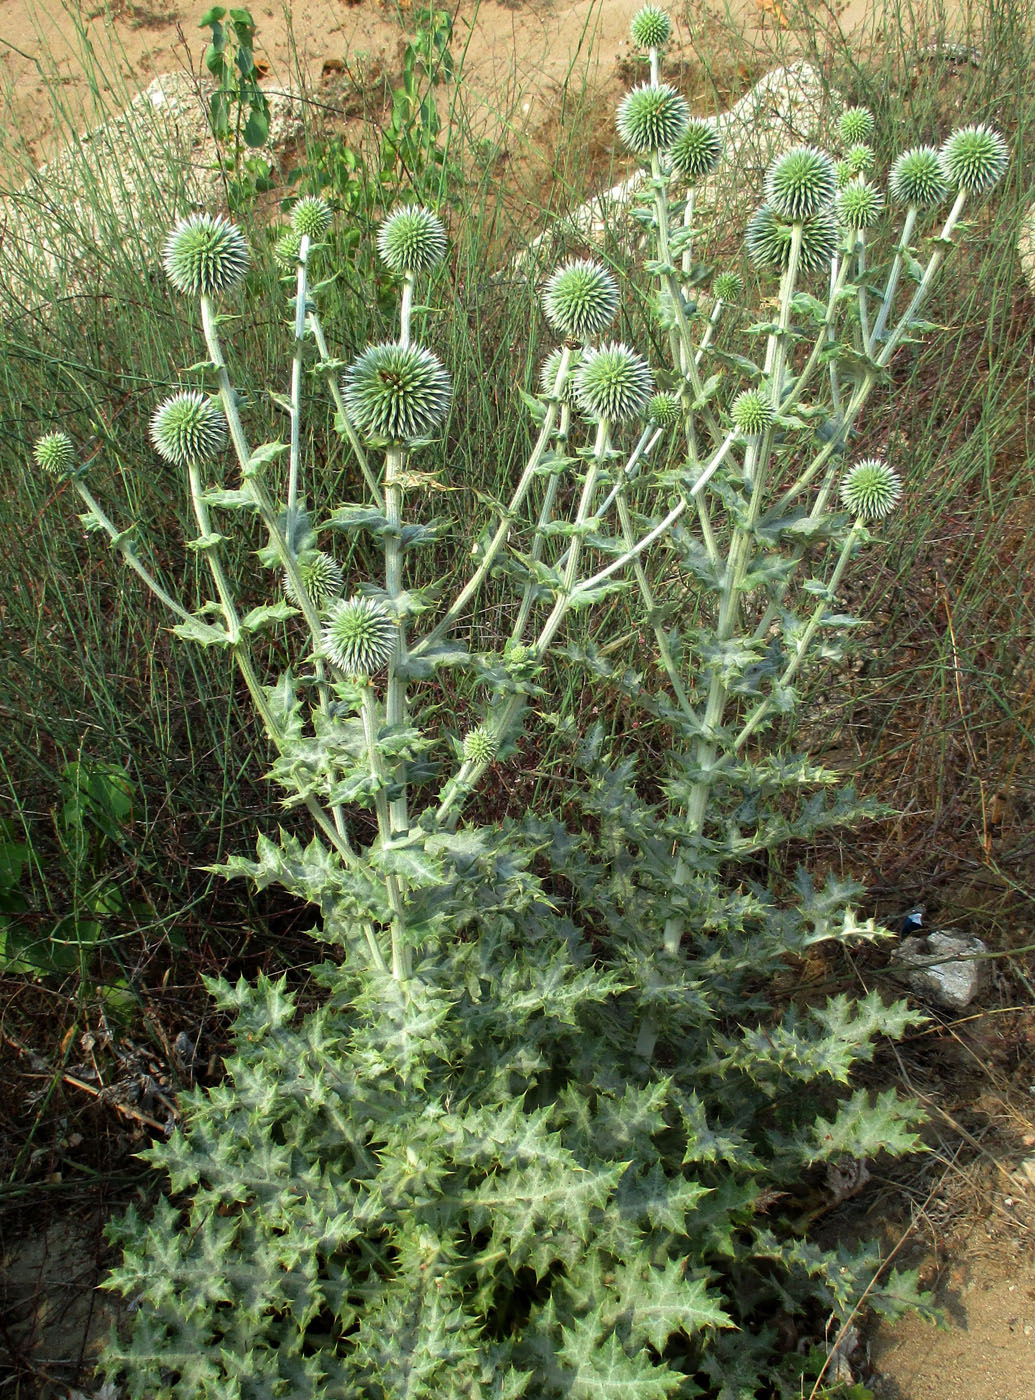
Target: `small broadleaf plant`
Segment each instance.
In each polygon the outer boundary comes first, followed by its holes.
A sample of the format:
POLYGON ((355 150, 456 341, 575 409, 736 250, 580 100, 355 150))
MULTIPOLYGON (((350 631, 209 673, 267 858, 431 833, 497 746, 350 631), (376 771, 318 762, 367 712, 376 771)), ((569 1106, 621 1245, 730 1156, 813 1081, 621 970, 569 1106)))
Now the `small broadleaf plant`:
POLYGON ((888 1315, 923 1303, 913 1275, 884 1271, 876 1245, 811 1243, 799 1228, 829 1167, 917 1148, 915 1104, 852 1084, 853 1069, 920 1019, 907 1005, 842 992, 816 1004, 775 994, 774 979, 816 944, 859 945, 882 931, 853 910, 861 888, 835 876, 756 877, 768 852, 859 816, 854 794, 783 737, 807 661, 834 648, 847 621, 837 602, 849 563, 906 493, 894 465, 848 451, 862 411, 901 343, 925 333, 919 315, 969 199, 985 194, 1006 164, 1002 138, 978 125, 897 158, 885 199, 863 147, 873 120, 856 107, 840 123, 849 161, 803 146, 775 161, 745 235, 751 263, 776 288, 775 314, 746 325, 743 277, 698 264, 695 196, 722 146, 659 73, 669 19, 650 5, 633 22, 652 76, 621 103, 620 137, 650 168, 640 220, 652 232, 655 256, 618 278, 593 258, 567 262, 547 279, 542 301, 550 347, 537 394, 524 394, 535 442, 511 494, 475 536, 469 575, 451 596, 415 580, 414 555, 433 549, 440 530, 414 509, 459 434, 447 368, 414 334, 448 243, 436 215, 416 204, 392 211, 380 230, 378 253, 400 286, 398 332, 343 366, 330 355, 308 273, 331 213, 318 197, 296 204, 285 252, 294 285, 288 440, 253 445, 221 344, 219 307, 239 296, 251 254, 241 231, 217 216, 191 215, 170 233, 163 263, 176 290, 199 303, 212 393, 186 388, 155 409, 151 440, 184 480, 212 595, 194 610, 166 591, 94 493, 70 436, 55 428, 36 443, 35 461, 79 491, 85 517, 171 612, 178 637, 231 655, 265 730, 290 826, 219 869, 313 903, 327 957, 312 973, 326 995, 303 1015, 284 979, 209 983, 234 1032, 225 1082, 180 1096, 181 1127, 145 1154, 168 1186, 146 1218, 133 1208, 111 1231, 122 1257, 106 1285, 133 1301, 132 1322, 109 1342, 102 1367, 135 1400, 337 1396, 379 1400, 800 1396, 803 1365, 779 1346, 788 1313, 833 1337, 864 1301, 888 1315), (479 793, 546 726, 578 738, 564 819, 546 809, 480 822, 479 793), (357 499, 312 507, 304 496, 301 409, 305 361, 324 382, 357 467, 357 499), (556 711, 549 656, 587 673, 660 734, 647 770, 605 725, 556 711), (271 583, 264 603, 245 609, 226 557, 226 531, 255 521, 271 583), (626 281, 654 285, 653 361, 613 333, 626 281), (642 618, 631 639, 652 658, 642 675, 592 620, 617 592, 642 618), (337 541, 373 541, 377 575, 345 577, 337 541), (295 652, 291 665, 263 674, 271 629, 295 652), (513 605, 476 613, 489 574, 513 605), (925 250, 918 232, 941 200, 952 202, 925 250), (886 259, 879 250, 890 210, 904 214, 886 259))

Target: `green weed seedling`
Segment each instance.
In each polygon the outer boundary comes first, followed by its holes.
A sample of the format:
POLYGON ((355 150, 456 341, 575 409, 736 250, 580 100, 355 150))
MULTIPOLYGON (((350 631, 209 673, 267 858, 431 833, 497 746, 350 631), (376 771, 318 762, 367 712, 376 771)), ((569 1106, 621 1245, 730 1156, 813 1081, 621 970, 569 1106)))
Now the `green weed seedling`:
POLYGON ((227 195, 229 206, 234 211, 243 210, 257 195, 272 188, 271 165, 266 159, 244 152, 258 150, 269 142, 270 114, 268 101, 259 83, 254 53, 256 26, 249 10, 213 6, 203 16, 198 27, 211 29, 211 39, 204 56, 205 67, 218 83, 210 98, 209 119, 214 139, 226 150, 222 165, 228 176, 227 195))
POLYGON ((125 897, 111 870, 114 859, 125 850, 134 806, 134 788, 128 774, 119 766, 79 759, 65 765, 60 776, 61 803, 53 815, 53 831, 37 849, 29 829, 20 829, 9 819, 0 824, 0 970, 34 976, 63 976, 76 971, 85 978, 113 921, 126 913, 125 897), (56 921, 48 922, 48 913, 24 892, 33 868, 46 875, 50 894, 60 890, 69 907, 56 921))
POLYGON ((833 1337, 866 1305, 887 1316, 929 1306, 914 1272, 889 1270, 871 1242, 820 1243, 803 1234, 811 1194, 830 1167, 918 1150, 919 1109, 892 1089, 859 1085, 854 1072, 923 1019, 905 1003, 843 991, 813 1001, 775 991, 819 943, 854 949, 886 934, 856 912, 861 886, 839 874, 785 869, 771 854, 874 812, 835 774, 787 739, 807 666, 836 653, 851 619, 839 600, 849 567, 905 496, 894 464, 850 451, 863 410, 901 345, 934 332, 920 315, 969 205, 993 187, 1008 162, 1004 140, 984 124, 902 153, 879 182, 865 109, 841 112, 836 155, 800 146, 773 162, 745 235, 746 264, 718 271, 702 254, 696 191, 722 154, 718 135, 660 75, 671 20, 650 4, 632 22, 651 75, 619 104, 618 136, 648 172, 635 218, 651 237, 650 257, 627 270, 577 258, 552 271, 541 293, 544 361, 537 393, 498 391, 510 417, 499 443, 529 442, 527 457, 473 528, 443 516, 465 431, 462 391, 430 344, 448 232, 419 201, 394 208, 378 230, 377 255, 398 289, 391 334, 341 362, 330 353, 309 264, 333 220, 327 202, 309 195, 291 208, 290 373, 270 395, 286 417, 285 438, 261 441, 260 386, 236 387, 223 332, 246 314, 252 249, 226 218, 194 213, 173 227, 161 256, 173 291, 197 304, 207 357, 153 412, 150 440, 189 501, 195 534, 185 542, 207 576, 201 600, 170 593, 99 497, 111 489, 59 426, 36 442, 34 463, 78 492, 86 522, 165 606, 176 637, 231 659, 263 729, 283 824, 217 869, 310 902, 326 958, 312 969, 305 1012, 285 979, 207 983, 233 1028, 225 1082, 180 1096, 181 1127, 144 1155, 169 1180, 155 1207, 111 1227, 122 1258, 108 1282, 136 1308, 102 1364, 131 1400, 352 1396, 370 1400, 610 1400, 819 1394, 824 1362, 784 1351, 788 1317, 805 1336, 833 1337), (555 734, 570 742, 564 806, 486 812, 503 772, 555 734), (355 467, 352 499, 320 500, 303 410, 319 385, 355 467), (596 691, 606 723, 554 687, 555 663, 596 691), (259 554, 264 580, 236 578, 229 541, 240 534, 259 554), (650 728, 649 761, 614 721, 621 713, 650 728), (615 637, 604 622, 616 597, 636 624, 615 637), (612 331, 618 313, 649 358, 612 331), (465 561, 456 587, 442 557, 465 561))

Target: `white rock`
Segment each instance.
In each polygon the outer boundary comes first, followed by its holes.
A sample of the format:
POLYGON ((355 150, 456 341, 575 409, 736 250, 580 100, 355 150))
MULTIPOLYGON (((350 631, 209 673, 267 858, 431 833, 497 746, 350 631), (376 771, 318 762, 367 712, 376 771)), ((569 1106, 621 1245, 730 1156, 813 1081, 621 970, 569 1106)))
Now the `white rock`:
MULTIPOLYGON (((776 156, 798 144, 822 144, 833 135, 833 125, 842 104, 839 95, 828 87, 818 69, 804 61, 769 72, 728 111, 706 119, 723 134, 724 154, 715 173, 697 187, 696 207, 699 213, 722 210, 722 217, 746 220, 760 200, 765 171, 776 156)), ((629 206, 645 182, 646 173, 640 169, 623 182, 590 199, 540 234, 515 260, 515 268, 525 266, 543 246, 552 255, 554 243, 573 234, 585 241, 597 242, 629 206)))
MULTIPOLYGON (((177 218, 198 209, 225 212, 224 184, 208 122, 207 104, 211 86, 199 87, 188 72, 159 75, 118 114, 71 140, 53 159, 37 169, 19 192, 2 201, 4 236, 0 250, 0 284, 17 303, 31 301, 50 291, 44 302, 103 287, 111 248, 149 267, 155 264, 159 239, 177 218)), ((300 130, 303 109, 297 93, 269 90, 270 142, 256 154, 267 157, 300 130)))
POLYGON ((974 956, 987 952, 987 946, 981 939, 952 929, 933 930, 925 936, 910 937, 903 940, 899 949, 898 962, 911 969, 906 980, 916 993, 952 1010, 961 1010, 967 1007, 979 993, 984 979, 985 961, 974 956))

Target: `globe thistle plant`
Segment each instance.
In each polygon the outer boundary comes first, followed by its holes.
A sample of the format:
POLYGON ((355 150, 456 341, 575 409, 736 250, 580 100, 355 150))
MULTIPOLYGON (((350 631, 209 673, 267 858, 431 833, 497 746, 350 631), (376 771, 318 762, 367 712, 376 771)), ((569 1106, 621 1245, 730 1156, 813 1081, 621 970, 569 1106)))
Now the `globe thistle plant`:
MULTIPOLYGON (((308 243, 328 230, 322 201, 298 201, 278 248, 290 272, 289 376, 236 389, 211 297, 244 277, 248 245, 227 221, 194 215, 171 233, 164 258, 176 285, 195 294, 207 351, 196 384, 158 406, 150 430, 159 453, 184 469, 192 557, 187 604, 166 592, 134 550, 136 535, 106 514, 121 472, 99 471, 105 503, 93 496, 65 432, 36 442, 33 472, 53 472, 119 557, 171 615, 176 639, 213 650, 208 673, 262 720, 259 755, 292 818, 281 828, 260 813, 256 859, 234 854, 222 869, 314 905, 321 996, 298 1008, 285 981, 217 985, 240 1073, 185 1097, 180 1131, 148 1154, 173 1183, 147 1223, 134 1212, 118 1229, 124 1255, 109 1285, 140 1304, 111 1341, 103 1369, 126 1400, 210 1396, 403 1394, 418 1374, 424 1395, 527 1392, 670 1394, 699 1384, 764 1396, 789 1391, 787 1358, 771 1323, 774 1276, 786 1315, 845 1321, 868 1297, 898 1308, 911 1283, 882 1277, 877 1249, 810 1246, 779 1212, 744 1229, 746 1196, 795 1191, 805 1167, 913 1147, 912 1110, 847 1082, 853 1056, 866 1064, 877 1035, 901 1033, 919 1014, 873 996, 838 995, 801 1011, 793 1065, 779 1053, 779 974, 822 938, 846 948, 875 936, 875 924, 846 907, 843 880, 747 879, 782 837, 803 849, 851 807, 846 792, 812 800, 831 774, 800 749, 801 672, 821 637, 837 645, 842 576, 903 489, 885 461, 845 459, 869 397, 891 381, 896 349, 927 334, 921 313, 967 197, 985 191, 1006 153, 983 126, 901 159, 892 188, 907 202, 890 246, 845 232, 871 224, 881 198, 857 151, 869 136, 868 113, 841 114, 849 181, 839 194, 830 157, 804 146, 774 164, 746 237, 751 260, 781 281, 710 271, 726 218, 697 220, 693 185, 715 162, 719 139, 658 76, 668 17, 646 4, 633 24, 653 77, 623 104, 623 139, 651 165, 635 217, 653 246, 622 261, 621 280, 588 257, 556 269, 543 295, 541 396, 492 381, 462 393, 446 440, 451 378, 414 332, 447 312, 422 285, 446 251, 441 222, 416 202, 393 211, 376 240, 397 292, 392 329, 341 369, 318 321, 325 286, 309 287, 308 243), (545 741, 558 764, 557 802, 488 768, 513 753, 522 772, 545 741), (959 192, 936 238, 912 238, 918 208, 951 178, 959 192), (226 447, 234 454, 233 490, 206 483, 196 464, 226 447), (358 471, 310 448, 327 440, 332 417, 358 471), (286 411, 288 430, 269 442, 267 399, 286 411), (736 1269, 715 1268, 716 1242, 736 1238, 736 1269), (688 1224, 701 1189, 710 1191, 704 1225, 688 1224), (412 466, 413 443, 434 434, 421 471, 412 466), (371 581, 345 583, 335 552, 371 581), (620 302, 630 344, 611 330, 620 302), (246 555, 257 546, 266 596, 246 555), (456 712, 482 717, 456 734, 456 712)), ((463 357, 465 377, 510 359, 493 348, 463 357)))
POLYGON ((223 414, 209 398, 196 391, 182 391, 166 399, 155 410, 150 423, 150 438, 157 452, 167 461, 176 465, 192 465, 215 457, 225 448, 227 440, 227 425, 223 414))
POLYGON ((317 196, 308 196, 298 200, 290 211, 291 227, 299 237, 307 236, 314 241, 322 238, 329 228, 332 220, 332 213, 327 201, 317 196))
MULTIPOLYGON (((297 562, 297 572, 305 597, 320 609, 341 593, 344 581, 341 568, 331 555, 319 550, 307 550, 300 555, 297 562)), ((289 574, 285 573, 283 584, 285 594, 292 602, 299 603, 303 602, 295 583, 289 574)))
POLYGON ((712 291, 716 300, 731 304, 739 302, 744 292, 744 280, 737 272, 725 271, 717 275, 712 281, 712 291))
POLYGON ((949 192, 949 183, 936 148, 929 146, 919 146, 901 153, 892 164, 889 176, 889 192, 895 203, 920 208, 929 208, 943 201, 949 192))
POLYGON ((870 228, 877 222, 884 204, 883 195, 878 188, 863 181, 853 181, 840 191, 836 197, 834 207, 836 217, 844 228, 855 231, 870 228))
POLYGON ((840 492, 842 504, 847 511, 864 520, 880 519, 889 515, 900 499, 902 489, 900 477, 885 461, 870 457, 859 462, 852 467, 843 480, 840 492))
POLYGON ((695 184, 715 169, 719 162, 723 149, 722 138, 714 124, 698 118, 691 118, 683 132, 668 149, 668 157, 674 172, 689 184, 695 184))
POLYGON ((585 352, 576 375, 576 395, 580 408, 592 418, 616 422, 641 416, 652 394, 652 378, 646 362, 625 344, 611 343, 585 352))
POLYGON ((682 412, 678 399, 675 395, 665 392, 660 392, 653 395, 650 399, 647 406, 647 419, 653 426, 664 429, 674 426, 682 420, 682 412))
POLYGON ((404 275, 428 272, 442 261, 448 248, 444 228, 436 215, 422 206, 409 205, 395 211, 381 224, 377 238, 377 247, 382 260, 393 273, 404 275))
MULTIPOLYGON (((793 236, 793 225, 780 219, 769 205, 762 205, 748 222, 745 239, 749 257, 757 267, 781 272, 786 271, 789 265, 793 236)), ((828 264, 836 251, 838 244, 838 224, 833 214, 828 208, 822 208, 802 223, 802 235, 798 266, 806 273, 828 264)))
POLYGON ((746 436, 759 436, 773 423, 774 411, 771 401, 761 390, 750 389, 740 392, 732 402, 730 410, 731 418, 738 431, 746 436))
POLYGON ((861 143, 853 146, 845 153, 844 162, 854 176, 869 174, 873 168, 875 159, 875 153, 872 146, 861 143))
POLYGON ((634 43, 641 49, 662 48, 668 41, 671 36, 672 28, 671 20, 667 13, 657 7, 647 4, 634 15, 631 24, 631 35, 634 43))
POLYGON ((649 155, 670 148, 688 127, 690 113, 686 102, 672 85, 647 83, 632 89, 622 100, 618 108, 617 125, 619 136, 629 150, 640 155, 649 155))
POLYGON ((798 221, 808 219, 830 204, 836 191, 836 177, 834 163, 824 152, 809 146, 800 146, 794 148, 773 162, 766 175, 764 184, 765 200, 779 218, 790 221, 798 221))
POLYGON ((579 341, 593 340, 612 323, 617 312, 618 290, 614 277, 596 261, 580 260, 562 265, 551 274, 543 291, 542 303, 545 314, 552 327, 566 337, 579 341))
POLYGON ((368 597, 354 597, 346 601, 333 602, 327 610, 322 649, 324 656, 347 677, 363 678, 372 676, 388 665, 395 651, 398 632, 397 626, 383 603, 368 597))
POLYGON ((167 274, 176 289, 182 293, 209 296, 232 289, 242 281, 249 267, 250 256, 247 243, 239 228, 221 216, 194 214, 177 222, 168 236, 163 251, 163 263, 167 274))
POLYGON ((350 367, 343 378, 342 387, 347 414, 357 430, 369 438, 402 443, 424 438, 435 431, 445 419, 451 401, 451 383, 448 375, 435 354, 420 346, 388 343, 369 347, 350 367))
POLYGON ((944 142, 939 152, 939 159, 947 181, 951 187, 973 194, 985 192, 998 182, 1005 170, 1008 158, 1008 149, 1004 138, 992 128, 982 124, 958 129, 944 142))
POLYGON ((465 762, 473 764, 486 764, 494 758, 498 748, 498 740, 496 735, 483 724, 464 735, 462 750, 465 762))
POLYGON ((75 466, 76 456, 72 441, 68 434, 62 431, 52 431, 37 439, 33 448, 33 457, 38 466, 47 474, 60 479, 68 475, 75 466))
POLYGON ((274 260, 280 268, 286 272, 292 272, 296 270, 299 258, 302 235, 296 232, 294 228, 288 228, 281 233, 274 244, 273 251, 274 260))
POLYGON ((845 109, 838 122, 838 135, 843 147, 847 148, 862 143, 868 143, 874 130, 874 118, 869 110, 860 106, 854 106, 845 109))

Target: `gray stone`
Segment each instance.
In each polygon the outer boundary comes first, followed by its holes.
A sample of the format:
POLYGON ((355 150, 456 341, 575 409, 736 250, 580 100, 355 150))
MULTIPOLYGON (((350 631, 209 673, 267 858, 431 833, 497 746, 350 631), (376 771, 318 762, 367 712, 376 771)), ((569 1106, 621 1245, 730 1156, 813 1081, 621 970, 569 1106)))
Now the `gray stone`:
POLYGON ((976 955, 987 953, 987 946, 981 939, 952 929, 930 931, 926 936, 907 937, 900 945, 898 961, 909 970, 907 982, 917 994, 951 1010, 964 1010, 975 998, 981 989, 984 979, 985 961, 976 955))

